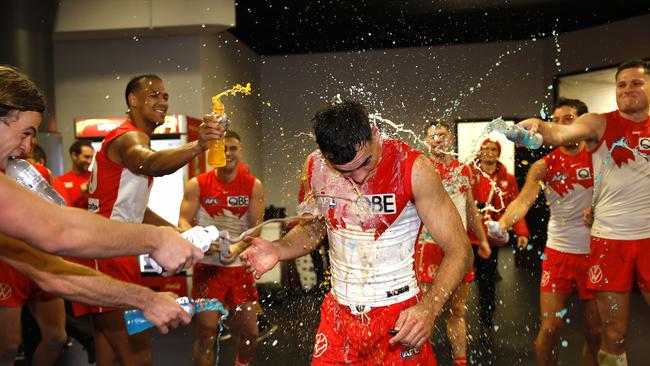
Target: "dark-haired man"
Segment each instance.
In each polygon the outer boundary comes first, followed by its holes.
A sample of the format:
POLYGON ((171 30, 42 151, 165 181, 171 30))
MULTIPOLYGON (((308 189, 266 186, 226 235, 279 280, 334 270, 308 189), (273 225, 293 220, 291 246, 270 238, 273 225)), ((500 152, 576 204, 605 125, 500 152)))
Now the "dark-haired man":
POLYGON ((89 167, 94 156, 95 151, 89 141, 83 140, 76 140, 69 148, 69 153, 72 163, 72 167, 70 171, 60 176, 58 180, 62 181, 70 201, 70 206, 87 209, 88 199, 88 185, 90 177, 89 167))
POLYGON ((308 207, 316 219, 303 222, 278 241, 272 242, 259 238, 246 238, 252 245, 241 256, 257 277, 269 270, 279 261, 303 255, 314 249, 326 233, 329 237, 332 291, 324 300, 312 358, 312 365, 333 365, 345 362, 368 365, 436 365, 429 340, 435 319, 472 264, 471 248, 458 213, 444 189, 430 160, 400 141, 382 137, 376 127, 370 123, 366 110, 360 103, 347 101, 318 112, 313 120, 315 137, 319 148, 307 158, 304 165, 303 182, 307 198, 303 205, 308 207), (429 292, 420 296, 413 263, 414 249, 422 223, 444 252, 439 272, 429 292))
MULTIPOLYGON (((149 194, 153 177, 171 174, 205 151, 209 141, 223 137, 224 129, 216 123, 216 118, 208 115, 204 116, 204 123, 200 126, 198 140, 178 147, 161 151, 153 151, 150 146, 150 138, 155 128, 163 123, 168 107, 168 94, 161 78, 155 75, 149 74, 134 77, 128 82, 125 93, 129 119, 106 136, 100 150, 96 155, 89 187, 88 209, 110 219, 126 222, 145 223, 161 226, 173 226, 147 208, 149 194)), ((152 361, 149 333, 145 331, 131 336, 127 334, 122 312, 112 308, 90 307, 75 303, 75 315, 91 313, 97 360, 98 364, 150 365, 152 361)), ((127 282, 138 283, 141 277, 136 257, 119 257, 84 262, 84 264, 127 282)))
MULTIPOLYGON (((519 217, 524 217, 543 188, 551 213, 548 226, 548 237, 544 252, 540 285, 540 312, 541 324, 535 343, 535 350, 537 365, 550 366, 557 364, 558 352, 557 347, 560 334, 565 318, 557 315, 565 309, 569 298, 573 292, 577 292, 578 296, 585 304, 585 340, 583 348, 583 361, 586 366, 596 365, 596 355, 600 342, 600 323, 595 298, 595 293, 587 288, 589 259, 590 228, 583 222, 583 210, 590 207, 593 191, 593 172, 591 154, 584 147, 584 142, 559 147, 533 164, 528 172, 525 184, 516 199, 510 203, 499 221, 502 230, 507 230, 519 217)), ((574 99, 560 99, 553 110, 553 122, 559 125, 571 125, 579 116, 588 112, 587 107, 582 101, 574 99)))
POLYGON ((650 214, 650 167, 647 156, 650 152, 650 125, 649 110, 650 88, 650 67, 646 61, 632 61, 619 65, 616 74, 616 98, 618 109, 605 114, 588 113, 581 116, 570 125, 560 126, 532 118, 521 122, 520 126, 543 135, 545 145, 563 146, 584 140, 587 148, 592 154, 594 173, 593 224, 591 230, 591 238, 588 288, 595 290, 598 310, 602 324, 602 341, 597 361, 601 365, 627 365, 625 341, 629 324, 629 300, 635 274, 637 283, 646 302, 650 304, 650 214))

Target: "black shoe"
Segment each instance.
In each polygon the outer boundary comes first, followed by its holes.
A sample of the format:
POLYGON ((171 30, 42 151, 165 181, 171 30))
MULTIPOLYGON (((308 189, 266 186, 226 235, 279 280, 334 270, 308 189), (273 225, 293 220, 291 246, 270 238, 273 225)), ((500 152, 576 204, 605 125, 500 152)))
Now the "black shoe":
POLYGON ((268 338, 272 335, 277 331, 278 327, 277 325, 270 322, 268 320, 264 314, 258 316, 257 325, 258 323, 259 334, 257 338, 258 343, 268 338))

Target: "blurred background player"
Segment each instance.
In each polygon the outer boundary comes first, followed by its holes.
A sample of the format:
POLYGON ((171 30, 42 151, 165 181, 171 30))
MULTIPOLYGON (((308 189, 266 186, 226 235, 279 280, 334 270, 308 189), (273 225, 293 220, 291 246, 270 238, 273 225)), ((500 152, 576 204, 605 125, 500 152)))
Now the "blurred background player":
POLYGON ((70 202, 70 206, 88 209, 88 185, 91 174, 89 167, 96 152, 89 141, 81 140, 76 140, 69 148, 69 153, 72 164, 72 167, 70 171, 60 176, 58 180, 62 181, 67 193, 70 202))
MULTIPOLYGON (((465 228, 469 224, 479 239, 478 255, 484 258, 489 258, 491 251, 471 189, 471 169, 452 157, 453 136, 449 124, 444 121, 437 120, 428 124, 425 130, 426 139, 430 152, 429 156, 435 167, 442 181, 443 186, 457 209, 465 228)), ((467 307, 468 283, 474 280, 474 269, 471 268, 461 283, 452 295, 449 305, 450 309, 446 330, 452 348, 453 366, 467 366, 467 327, 465 319, 467 307)), ((443 257, 443 250, 433 242, 426 229, 422 229, 415 253, 418 281, 425 294, 430 288, 443 257)))
MULTIPOLYGON (((179 227, 184 230, 191 228, 194 224, 202 226, 214 225, 234 238, 237 237, 247 229, 255 226, 262 222, 264 215, 264 190, 261 181, 243 169, 238 168, 243 150, 240 136, 232 131, 227 131, 224 140, 226 159, 226 166, 209 171, 191 179, 186 185, 183 199, 180 210, 179 227)), ((228 306, 232 323, 238 330, 236 366, 249 365, 257 342, 258 333, 257 319, 259 308, 259 297, 253 275, 244 268, 238 256, 249 245, 245 242, 241 241, 229 245, 229 254, 221 259, 219 248, 205 257, 193 270, 193 298, 215 298, 228 306)), ((205 311, 196 315, 197 333, 193 351, 194 365, 201 366, 214 365, 216 356, 214 351, 218 325, 222 315, 216 311, 205 311)))
MULTIPOLYGON (((584 366, 596 365, 596 357, 600 341, 600 324, 594 292, 587 289, 590 229, 583 220, 583 211, 591 206, 593 190, 593 174, 591 153, 586 150, 584 141, 577 143, 559 147, 532 165, 520 194, 512 201, 498 222, 502 230, 508 230, 517 218, 524 217, 543 188, 551 212, 548 227, 548 237, 544 253, 540 286, 540 310, 541 324, 535 344, 537 366, 556 366, 558 355, 559 332, 565 321, 564 316, 559 316, 567 306, 568 299, 572 293, 577 291, 579 298, 585 302, 585 341, 583 349, 584 366)), ((573 99, 560 99, 556 105, 553 114, 553 122, 562 125, 570 125, 581 115, 587 113, 587 107, 582 101, 573 99)))

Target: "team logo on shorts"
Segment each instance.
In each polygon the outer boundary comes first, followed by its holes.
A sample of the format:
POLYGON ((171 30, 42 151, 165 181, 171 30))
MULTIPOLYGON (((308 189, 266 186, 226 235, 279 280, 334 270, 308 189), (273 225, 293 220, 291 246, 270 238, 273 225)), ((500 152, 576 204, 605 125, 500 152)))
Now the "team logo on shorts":
POLYGON ((641 137, 639 140, 638 148, 641 149, 646 150, 650 150, 650 137, 641 137))
POLYGON ((315 341, 313 357, 316 358, 322 356, 327 349, 328 344, 326 336, 322 333, 318 333, 315 341))
POLYGON ((12 295, 12 289, 10 285, 6 283, 0 283, 0 300, 4 301, 5 300, 9 299, 12 295))
POLYGON ((420 354, 420 349, 419 347, 416 347, 401 351, 400 355, 402 359, 410 359, 414 358, 418 355, 420 354))
POLYGON ((589 278, 589 279, 592 284, 597 284, 602 280, 603 274, 603 273, 599 265, 594 265, 589 268, 588 274, 589 278))
POLYGON ((541 287, 545 287, 549 284, 550 278, 550 271, 544 270, 542 272, 540 284, 541 287))
POLYGON ((206 283, 202 283, 200 284, 199 284, 197 293, 198 292, 200 297, 204 298, 208 297, 209 293, 209 288, 207 284, 206 283))
POLYGON ((582 180, 591 178, 591 173, 589 169, 590 168, 578 168, 576 171, 576 175, 578 180, 582 180))

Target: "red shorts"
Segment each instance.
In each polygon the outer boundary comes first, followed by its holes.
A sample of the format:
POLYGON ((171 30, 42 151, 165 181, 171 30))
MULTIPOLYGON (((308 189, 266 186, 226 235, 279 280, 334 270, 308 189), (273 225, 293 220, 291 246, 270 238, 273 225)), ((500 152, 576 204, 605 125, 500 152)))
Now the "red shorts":
POLYGON ((252 274, 246 271, 245 267, 241 266, 233 267, 225 267, 200 263, 193 266, 192 291, 192 298, 213 298, 220 301, 229 308, 233 308, 239 305, 250 302, 258 301, 259 297, 254 278, 252 274))
POLYGON ((376 366, 416 365, 427 366, 433 366, 437 365, 430 342, 426 341, 420 348, 407 348, 400 344, 394 345, 389 344, 389 340, 393 337, 388 332, 394 325, 399 316, 401 311, 416 304, 418 300, 417 296, 394 305, 373 308, 363 316, 351 314, 350 307, 338 304, 331 292, 325 298, 321 308, 321 321, 317 332, 312 359, 312 366, 333 365, 376 366))
POLYGON ((635 240, 620 240, 599 238, 592 235, 591 240, 591 254, 589 260, 588 280, 587 288, 599 291, 626 292, 631 290, 635 273, 638 286, 641 290, 650 291, 650 238, 635 240))
POLYGON ((587 274, 589 266, 589 254, 576 254, 566 253, 547 247, 544 252, 545 259, 542 262, 542 272, 540 284, 540 291, 562 294, 570 294, 577 290, 579 299, 588 300, 595 298, 595 293, 587 288, 587 274))
POLYGON ((32 299, 38 302, 50 301, 58 298, 57 297, 44 291, 32 280, 28 277, 20 273, 4 262, 0 260, 0 307, 22 307, 28 300, 32 299))
MULTIPOLYGON (((433 242, 419 240, 416 245, 415 255, 416 269, 416 276, 419 283, 432 283, 444 256, 444 252, 442 248, 433 242)), ((472 266, 465 276, 463 280, 464 283, 471 283, 475 278, 474 268, 472 266)))
MULTIPOLYGON (((130 283, 141 284, 141 276, 137 259, 135 256, 130 256, 126 257, 121 257, 102 259, 86 259, 68 258, 72 261, 79 263, 103 273, 118 280, 130 283)), ((81 316, 90 313, 104 313, 119 310, 115 308, 88 305, 80 303, 73 303, 74 316, 81 316)))

